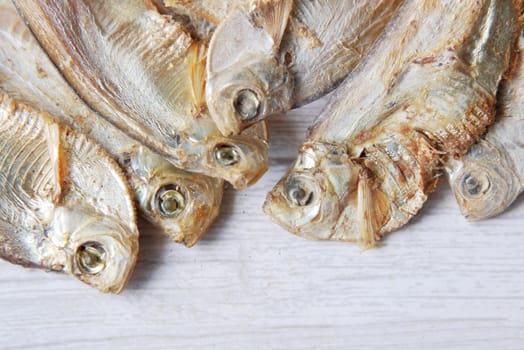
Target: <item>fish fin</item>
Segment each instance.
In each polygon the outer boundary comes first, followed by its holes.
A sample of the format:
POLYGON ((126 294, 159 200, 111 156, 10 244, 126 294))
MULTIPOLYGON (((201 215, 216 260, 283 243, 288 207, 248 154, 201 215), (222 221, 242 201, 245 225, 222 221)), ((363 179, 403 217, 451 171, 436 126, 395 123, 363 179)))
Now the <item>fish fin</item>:
POLYGON ((377 221, 375 217, 375 213, 373 199, 373 183, 369 169, 363 168, 359 174, 358 193, 357 197, 358 205, 358 212, 357 216, 359 220, 360 241, 366 249, 375 247, 376 243, 376 237, 375 237, 377 226, 377 221))
POLYGON ((207 45, 200 43, 195 43, 190 47, 189 54, 189 64, 192 100, 195 115, 198 115, 206 106, 205 90, 206 84, 206 71, 207 49, 207 45))
POLYGON ((55 123, 51 123, 46 126, 47 143, 49 154, 49 158, 50 164, 52 168, 53 180, 52 193, 50 193, 51 197, 51 201, 55 204, 59 203, 61 198, 62 192, 62 185, 64 170, 62 166, 62 159, 63 159, 61 146, 60 143, 61 142, 60 137, 61 130, 59 125, 55 123))
POLYGON ((264 30, 270 34, 273 39, 275 52, 279 48, 288 24, 293 6, 293 0, 256 0, 255 4, 255 8, 252 13, 252 18, 256 26, 264 28, 264 30))

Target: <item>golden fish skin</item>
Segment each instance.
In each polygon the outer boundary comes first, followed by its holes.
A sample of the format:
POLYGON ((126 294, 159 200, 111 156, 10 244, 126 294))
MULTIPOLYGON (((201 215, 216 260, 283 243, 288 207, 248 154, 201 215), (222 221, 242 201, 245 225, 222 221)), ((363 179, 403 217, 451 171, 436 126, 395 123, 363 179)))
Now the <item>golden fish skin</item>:
POLYGON ((386 234, 403 226, 419 211, 442 174, 442 163, 447 156, 461 156, 493 120, 495 97, 499 81, 508 67, 520 26, 516 1, 509 0, 457 1, 408 0, 400 9, 363 62, 355 69, 337 91, 311 129, 295 164, 268 196, 264 209, 275 221, 291 232, 306 238, 355 242, 371 247, 386 234))
POLYGON ((195 43, 181 25, 168 16, 161 15, 143 0, 123 0, 101 1, 87 0, 49 1, 15 0, 15 4, 45 50, 67 80, 87 104, 124 132, 161 155, 181 169, 224 179, 237 188, 244 188, 253 184, 267 169, 267 143, 262 140, 241 135, 230 138, 223 137, 207 113, 204 95, 206 55, 207 49, 205 43, 195 43))
POLYGON ((20 265, 67 273, 103 292, 119 293, 124 287, 130 276, 136 263, 138 250, 138 233, 133 203, 125 177, 114 161, 99 147, 84 136, 54 122, 50 116, 18 103, 0 90, 0 256, 4 259, 20 265))
POLYGON ((317 0, 281 1, 260 0, 232 9, 228 16, 217 28, 210 42, 207 76, 206 97, 211 115, 224 135, 236 135, 248 125, 270 116, 310 102, 330 92, 344 79, 366 54, 404 0, 317 0))
POLYGON ((44 110, 51 114, 57 122, 69 125, 76 131, 84 134, 104 147, 126 172, 140 213, 144 218, 160 228, 175 241, 191 247, 204 235, 219 214, 223 190, 223 180, 190 173, 176 168, 169 162, 129 137, 87 107, 80 99, 59 73, 18 15, 10 1, 2 0, 0 4, 0 79, 0 87, 21 102, 37 110, 44 110))
POLYGON ((446 164, 448 180, 458 202, 461 212, 470 220, 480 220, 495 216, 505 211, 524 190, 524 145, 523 140, 524 130, 524 38, 521 32, 519 47, 514 71, 508 79, 502 81, 498 94, 497 118, 496 122, 479 142, 472 146, 466 155, 459 159, 450 159, 446 164))

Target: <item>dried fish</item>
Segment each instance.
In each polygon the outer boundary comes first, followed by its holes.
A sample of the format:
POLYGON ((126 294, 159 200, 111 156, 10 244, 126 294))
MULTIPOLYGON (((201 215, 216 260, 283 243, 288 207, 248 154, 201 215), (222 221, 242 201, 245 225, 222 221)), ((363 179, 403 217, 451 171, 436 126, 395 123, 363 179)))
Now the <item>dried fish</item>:
POLYGON ((519 52, 515 70, 509 79, 502 82, 498 95, 497 121, 489 130, 485 137, 472 147, 464 157, 459 159, 451 159, 445 164, 449 182, 457 200, 461 211, 468 219, 475 220, 485 219, 499 214, 506 210, 524 190, 524 144, 522 140, 524 133, 524 39, 521 32, 519 52))
POLYGON ((250 0, 219 1, 213 0, 152 0, 152 3, 161 13, 170 15, 178 22, 184 25, 195 39, 208 41, 211 35, 214 31, 219 23, 225 19, 231 9, 242 4, 247 4, 250 0))
POLYGON ((300 106, 328 93, 340 83, 365 55, 404 0, 306 0, 292 1, 257 0, 250 4, 232 9, 229 15, 217 28, 210 44, 207 71, 208 83, 206 89, 206 97, 211 115, 224 135, 238 134, 243 128, 268 116, 300 106))
POLYGON ((308 238, 358 242, 371 247, 384 235, 406 224, 419 210, 436 185, 441 174, 442 162, 446 155, 461 156, 493 120, 493 107, 498 84, 508 66, 518 31, 517 0, 461 0, 431 1, 407 0, 369 54, 337 91, 326 109, 316 121, 300 151, 297 162, 268 196, 264 210, 277 222, 291 232, 308 238))
POLYGON ((142 216, 159 227, 175 241, 191 247, 199 240, 216 218, 219 212, 223 190, 223 180, 179 170, 170 163, 126 135, 87 107, 63 78, 38 44, 17 13, 10 1, 0 0, 0 79, 0 87, 21 102, 37 110, 44 110, 53 115, 57 122, 66 124, 102 145, 120 164, 126 172, 132 188, 142 216))
POLYGON ((99 147, 84 136, 53 122, 50 116, 18 103, 4 92, 0 92, 0 256, 5 260, 28 267, 34 267, 71 274, 83 282, 104 292, 118 293, 123 289, 131 274, 137 258, 138 244, 138 233, 134 208, 129 189, 123 174, 114 161, 99 147))
POLYGON ((208 114, 205 104, 205 70, 207 46, 203 43, 195 43, 182 26, 170 17, 159 14, 152 5, 141 0, 125 0, 104 1, 84 0, 52 1, 14 0, 15 4, 50 57, 68 81, 89 105, 116 126, 132 137, 166 158, 176 166, 182 169, 225 179, 238 188, 244 188, 254 183, 267 169, 267 142, 243 135, 228 138, 223 137, 208 114))

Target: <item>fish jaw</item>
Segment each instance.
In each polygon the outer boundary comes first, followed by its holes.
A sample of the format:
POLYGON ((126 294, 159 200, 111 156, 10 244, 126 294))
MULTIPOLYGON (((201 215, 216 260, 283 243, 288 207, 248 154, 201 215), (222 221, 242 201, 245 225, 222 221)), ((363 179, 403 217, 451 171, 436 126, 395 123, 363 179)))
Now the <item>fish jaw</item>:
POLYGON ((354 191, 359 167, 351 162, 346 153, 343 146, 331 144, 313 143, 306 143, 301 149, 296 163, 268 195, 263 209, 274 221, 293 234, 309 239, 320 240, 330 240, 334 234, 334 228, 347 199, 354 191))
POLYGON ((249 54, 236 65, 222 72, 211 76, 206 87, 206 98, 211 116, 222 134, 227 136, 240 134, 245 128, 272 115, 291 110, 294 87, 293 75, 289 72, 287 67, 279 63, 276 58, 270 58, 258 57, 254 54, 249 54))
POLYGON ((486 219, 497 215, 506 210, 521 192, 520 177, 515 173, 511 159, 504 148, 495 146, 487 140, 483 140, 473 146, 463 158, 449 161, 446 168, 448 179, 462 213, 468 220, 476 221, 486 219))
POLYGON ((141 147, 125 153, 128 159, 123 163, 127 163, 132 170, 129 175, 131 184, 134 189, 135 197, 141 213, 145 218, 159 227, 176 242, 191 247, 199 241, 217 217, 220 209, 223 191, 223 180, 200 175, 179 170, 162 158, 141 147))

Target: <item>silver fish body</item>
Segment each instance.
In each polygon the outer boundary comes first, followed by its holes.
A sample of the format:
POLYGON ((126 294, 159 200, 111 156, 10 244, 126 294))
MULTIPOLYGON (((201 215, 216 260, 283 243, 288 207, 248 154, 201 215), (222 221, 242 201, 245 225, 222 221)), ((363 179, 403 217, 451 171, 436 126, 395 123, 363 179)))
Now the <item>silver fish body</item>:
POLYGON ((472 147, 464 157, 457 159, 451 159, 445 164, 449 182, 454 193, 462 213, 470 220, 482 220, 500 214, 506 210, 524 190, 524 145, 523 141, 524 131, 524 38, 521 34, 518 53, 514 73, 506 80, 502 81, 498 95, 497 118, 496 122, 482 139, 472 147))
POLYGON ((410 0, 405 2, 364 61, 354 70, 334 95, 311 129, 295 164, 268 196, 264 209, 275 221, 291 232, 308 238, 358 242, 371 247, 386 234, 403 226, 419 211, 442 174, 442 164, 448 156, 462 156, 493 120, 495 97, 499 81, 508 67, 519 28, 517 2, 509 0, 461 1, 410 0), (303 181, 293 181, 298 175, 303 181))
POLYGON ((164 157, 181 169, 226 179, 237 188, 244 188, 254 183, 267 169, 267 143, 260 139, 240 135, 230 139, 222 136, 207 113, 204 96, 205 70, 207 45, 194 42, 183 26, 170 17, 159 14, 149 3, 140 0, 126 1, 121 0, 103 1, 39 1, 15 0, 15 4, 39 41, 64 76, 88 105, 124 132, 164 157))
POLYGON ((4 93, 0 93, 0 256, 4 259, 17 264, 70 274, 87 284, 104 292, 118 293, 123 289, 133 270, 137 259, 138 235, 134 206, 124 174, 112 159, 98 146, 84 136, 53 122, 52 118, 19 103, 4 93))
POLYGON ((62 77, 23 22, 9 1, 0 1, 0 82, 0 87, 21 102, 38 110, 44 110, 51 114, 57 122, 69 125, 76 131, 84 134, 104 147, 126 172, 138 204, 138 208, 143 217, 159 227, 175 241, 191 247, 199 240, 218 216, 223 192, 223 180, 179 170, 166 160, 131 138, 98 115, 85 105, 62 77))
POLYGON ((211 39, 207 69, 206 97, 211 115, 224 135, 237 134, 247 126, 274 114, 284 112, 312 101, 326 94, 336 87, 363 58, 398 8, 404 0, 352 0, 348 1, 328 0, 280 1, 260 0, 233 9, 216 30, 211 39))

